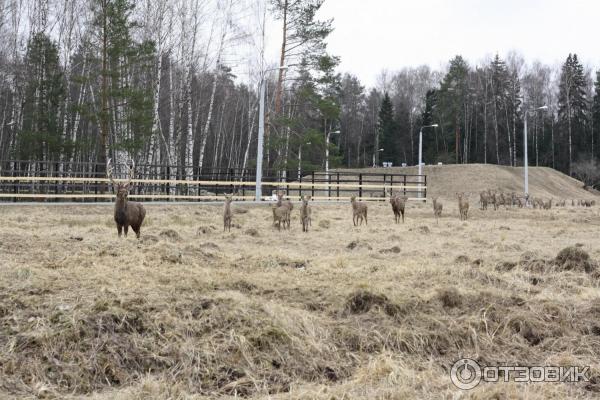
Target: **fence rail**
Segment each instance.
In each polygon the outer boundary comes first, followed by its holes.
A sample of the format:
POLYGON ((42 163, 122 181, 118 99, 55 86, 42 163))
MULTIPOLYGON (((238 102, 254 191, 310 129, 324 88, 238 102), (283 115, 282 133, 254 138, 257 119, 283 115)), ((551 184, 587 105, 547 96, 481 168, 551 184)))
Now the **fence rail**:
MULTIPOLYGON (((95 163, 64 163, 11 160, 0 162, 0 201, 59 201, 63 199, 98 202, 109 201, 114 197, 112 187, 104 172, 97 174, 100 165, 95 163)), ((390 174, 383 172, 360 172, 333 170, 328 173, 319 171, 294 171, 270 170, 263 173, 263 199, 270 198, 273 191, 282 190, 292 199, 298 199, 304 195, 310 195, 316 200, 339 201, 354 195, 363 200, 385 200, 387 190, 391 189, 395 192, 401 192, 412 200, 423 200, 427 193, 427 175, 390 174)), ((179 173, 173 174, 169 171, 183 171, 180 166, 166 166, 138 165, 136 169, 129 197, 135 199, 170 201, 205 201, 222 199, 223 195, 230 194, 238 201, 254 200, 255 192, 255 170, 215 169, 204 170, 188 180, 179 173), (151 168, 159 168, 166 173, 155 174, 151 168)), ((114 179, 118 182, 125 179, 114 179)))

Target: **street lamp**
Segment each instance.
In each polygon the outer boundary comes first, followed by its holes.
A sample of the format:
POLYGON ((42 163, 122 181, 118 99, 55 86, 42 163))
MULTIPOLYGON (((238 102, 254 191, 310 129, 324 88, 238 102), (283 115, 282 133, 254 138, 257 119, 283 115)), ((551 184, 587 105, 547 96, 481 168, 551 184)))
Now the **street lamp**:
POLYGON ((289 68, 286 66, 279 66, 281 67, 268 69, 263 72, 261 77, 260 88, 259 124, 257 150, 256 177, 256 182, 255 197, 256 201, 261 201, 262 195, 262 168, 263 158, 264 136, 264 127, 265 113, 264 109, 265 105, 265 87, 266 83, 265 76, 267 72, 278 70, 285 70, 289 68))
POLYGON ((439 124, 434 124, 430 125, 420 127, 419 140, 419 148, 418 161, 419 189, 419 199, 421 196, 421 190, 422 168, 422 137, 423 129, 428 128, 437 128, 439 124))
POLYGON ((312 144, 312 142, 308 141, 310 142, 302 143, 299 145, 298 158, 298 178, 299 182, 301 178, 301 172, 302 154, 302 148, 303 144, 308 145, 312 144))
POLYGON ((528 185, 528 150, 527 143, 528 145, 527 134, 528 136, 527 129, 527 116, 529 112, 534 112, 542 110, 547 110, 549 106, 545 105, 540 107, 532 109, 525 110, 524 115, 524 193, 526 204, 528 203, 529 194, 528 185))
POLYGON ((374 169, 377 165, 376 164, 376 154, 380 152, 382 152, 385 150, 382 148, 379 149, 374 151, 373 156, 373 167, 374 169))

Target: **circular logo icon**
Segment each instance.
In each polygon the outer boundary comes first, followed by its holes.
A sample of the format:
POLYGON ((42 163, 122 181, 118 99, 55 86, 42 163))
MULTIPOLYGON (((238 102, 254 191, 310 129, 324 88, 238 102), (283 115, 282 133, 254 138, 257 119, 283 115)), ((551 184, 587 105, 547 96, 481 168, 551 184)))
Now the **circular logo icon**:
POLYGON ((457 361, 452 366, 450 374, 452 383, 457 387, 464 390, 469 390, 474 388, 481 382, 482 376, 482 371, 480 365, 474 360, 465 358, 457 361))

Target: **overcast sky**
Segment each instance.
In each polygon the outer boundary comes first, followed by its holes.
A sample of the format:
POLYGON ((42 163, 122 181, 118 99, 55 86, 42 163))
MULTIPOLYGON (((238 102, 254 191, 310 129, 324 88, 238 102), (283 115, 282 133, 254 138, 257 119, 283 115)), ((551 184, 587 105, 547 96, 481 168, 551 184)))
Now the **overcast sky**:
MULTIPOLYGON (((502 56, 513 50, 520 52, 530 64, 535 59, 553 65, 564 61, 570 51, 577 53, 583 63, 594 68, 600 67, 600 0, 326 0, 320 12, 320 18, 334 18, 335 31, 328 38, 329 52, 341 57, 340 71, 354 73, 367 86, 375 85, 377 76, 383 68, 392 71, 408 66, 427 64, 434 68, 439 68, 455 55, 460 54, 472 63, 476 63, 484 58, 497 52, 502 56)), ((277 59, 277 48, 280 44, 280 24, 271 24, 268 42, 269 49, 268 53, 277 59)))

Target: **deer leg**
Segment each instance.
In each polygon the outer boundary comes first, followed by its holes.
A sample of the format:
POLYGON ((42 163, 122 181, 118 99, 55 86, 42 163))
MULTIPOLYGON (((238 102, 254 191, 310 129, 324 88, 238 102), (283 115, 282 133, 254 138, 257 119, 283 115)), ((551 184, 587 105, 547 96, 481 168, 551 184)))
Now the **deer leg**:
POLYGON ((122 227, 121 225, 117 225, 118 235, 118 237, 121 237, 122 235, 122 227))
POLYGON ((124 235, 126 238, 128 234, 128 230, 129 226, 128 225, 124 225, 124 235))

